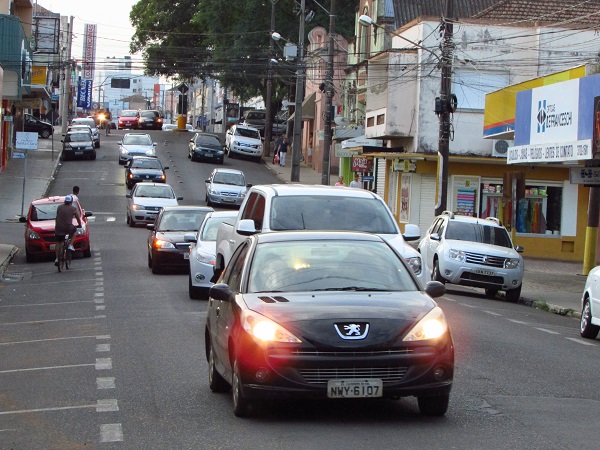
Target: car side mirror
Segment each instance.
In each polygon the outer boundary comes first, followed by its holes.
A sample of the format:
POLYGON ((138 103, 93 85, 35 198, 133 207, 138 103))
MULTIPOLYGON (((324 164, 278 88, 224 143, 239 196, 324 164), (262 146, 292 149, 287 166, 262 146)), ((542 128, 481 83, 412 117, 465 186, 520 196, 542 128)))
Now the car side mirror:
POLYGON ((19 218, 19 222, 22 223, 27 223, 27 218, 24 216, 20 216, 19 218))
POLYGON ((205 182, 205 183, 209 183, 212 181, 210 179, 206 179, 205 182))
POLYGON ((184 197, 181 196, 177 197, 178 202, 179 200, 183 200, 183 198, 184 197))
POLYGON ((197 243, 196 234, 194 233, 187 233, 185 234, 184 235, 184 241, 187 242, 197 243))
POLYGON ((515 250, 520 253, 524 252, 524 247, 520 245, 516 245, 518 246, 515 246, 515 250))
POLYGON ((158 144, 155 142, 153 142, 153 146, 157 146, 158 144))
POLYGON ((192 142, 193 144, 194 140, 193 138, 189 140, 191 141, 189 142, 192 142))
POLYGON ((210 287, 209 292, 209 297, 217 300, 229 302, 233 301, 234 297, 233 293, 231 289, 227 284, 223 283, 219 283, 210 287))
POLYGON ((118 141, 117 143, 118 145, 122 145, 122 141, 118 141))
POLYGON ((151 231, 155 229, 155 224, 153 223, 149 224, 146 224, 146 228, 151 231))
POLYGON ((430 235, 430 239, 437 241, 440 241, 440 237, 438 233, 433 233, 430 235))
POLYGON ((93 216, 93 212, 89 211, 85 211, 84 215, 85 217, 89 217, 93 216))
POLYGON ((420 231, 419 227, 415 224, 406 224, 405 226, 405 230, 403 234, 404 239, 407 241, 411 241, 418 240, 420 237, 420 231))
POLYGON ((125 198, 132 198, 132 196, 133 195, 129 194, 124 195, 127 197, 125 198))
POLYGON ((252 186, 252 184, 246 184, 247 189, 248 188, 251 188, 252 186))
POLYGON ((163 170, 168 170, 169 168, 169 166, 165 166, 164 168, 163 166, 163 170))
POLYGON ((425 287, 425 291, 429 296, 433 298, 440 297, 444 295, 445 295, 446 291, 444 284, 438 281, 431 281, 427 282, 425 287))

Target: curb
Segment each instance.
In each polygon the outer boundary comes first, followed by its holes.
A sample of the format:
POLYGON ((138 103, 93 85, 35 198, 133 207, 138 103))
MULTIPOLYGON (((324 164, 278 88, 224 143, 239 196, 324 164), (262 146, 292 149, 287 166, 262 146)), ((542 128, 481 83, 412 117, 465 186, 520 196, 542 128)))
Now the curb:
POLYGON ((547 303, 537 300, 532 300, 521 297, 520 302, 521 303, 526 306, 545 311, 558 315, 575 318, 579 320, 581 317, 581 311, 574 310, 570 308, 565 308, 565 307, 547 303))
POLYGON ((19 248, 15 246, 4 246, 7 247, 12 247, 8 252, 4 260, 0 264, 0 280, 3 279, 5 273, 7 269, 13 258, 19 250, 19 248))

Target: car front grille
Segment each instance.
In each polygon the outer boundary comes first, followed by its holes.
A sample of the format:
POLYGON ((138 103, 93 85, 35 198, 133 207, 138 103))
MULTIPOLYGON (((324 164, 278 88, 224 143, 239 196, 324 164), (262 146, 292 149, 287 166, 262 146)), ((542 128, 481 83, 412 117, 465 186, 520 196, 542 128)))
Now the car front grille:
POLYGON ((503 268, 506 260, 506 258, 482 254, 466 252, 466 262, 473 264, 494 267, 499 268, 503 268))
POLYGON ((175 243, 174 246, 178 249, 189 249, 190 245, 190 243, 175 243))
POLYGON ((313 369, 305 368, 298 370, 306 382, 312 384, 326 384, 329 380, 344 379, 352 379, 375 378, 380 379, 385 383, 396 383, 402 380, 407 371, 407 367, 371 367, 365 368, 362 367, 358 368, 317 368, 313 369))
POLYGON ((487 275, 477 274, 473 272, 463 272, 461 276, 461 280, 466 280, 491 284, 499 285, 503 285, 504 281, 503 277, 497 276, 491 276, 487 275))
POLYGON ((221 191, 220 194, 221 196, 230 197, 237 197, 238 195, 238 193, 237 192, 233 192, 221 191))

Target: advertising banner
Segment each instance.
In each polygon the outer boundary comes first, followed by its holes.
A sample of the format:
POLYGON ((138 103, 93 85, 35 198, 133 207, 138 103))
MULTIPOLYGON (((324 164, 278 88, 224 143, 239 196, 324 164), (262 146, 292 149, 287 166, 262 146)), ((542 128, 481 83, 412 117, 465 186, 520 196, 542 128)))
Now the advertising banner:
POLYGON ((96 37, 97 29, 95 24, 85 24, 84 31, 83 65, 83 80, 92 80, 94 76, 94 70, 96 46, 96 37))
POLYGON ((92 80, 84 80, 80 77, 79 79, 77 95, 77 107, 90 110, 92 107, 92 80))
POLYGON ((530 136, 530 144, 538 144, 552 142, 568 142, 577 140, 578 123, 579 85, 579 79, 562 82, 559 88, 555 85, 541 87, 532 90, 530 136))

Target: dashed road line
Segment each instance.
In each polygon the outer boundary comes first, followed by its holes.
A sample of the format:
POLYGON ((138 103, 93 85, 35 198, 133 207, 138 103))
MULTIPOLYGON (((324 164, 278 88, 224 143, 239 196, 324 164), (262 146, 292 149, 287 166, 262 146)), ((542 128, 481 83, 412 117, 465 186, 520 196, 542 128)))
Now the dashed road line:
POLYGON ((68 318, 62 319, 54 319, 40 320, 30 321, 16 322, 4 323, 0 324, 0 325, 5 326, 17 325, 32 324, 38 324, 54 322, 68 321, 85 320, 91 320, 104 319, 107 317, 104 315, 95 315, 97 316, 89 317, 68 318))
POLYGON ((114 389, 116 388, 115 379, 114 377, 97 377, 96 380, 97 389, 114 389))
POLYGON ((123 441, 123 437, 122 424, 118 423, 113 424, 102 424, 100 427, 100 442, 118 442, 123 441))
POLYGON ((112 368, 112 359, 110 358, 98 358, 97 357, 95 366, 96 370, 111 370, 112 368))
POLYGON ((100 399, 97 404, 96 411, 99 412, 108 412, 119 411, 118 403, 116 399, 100 399))
POLYGON ((97 344, 96 347, 96 352, 109 352, 110 350, 110 344, 97 344))
POLYGON ((93 302, 91 301, 85 300, 87 301, 81 301, 59 302, 37 303, 29 304, 7 305, 0 305, 0 308, 12 308, 24 307, 47 306, 56 306, 72 304, 89 303, 93 302))
POLYGON ((565 339, 569 340, 582 345, 591 346, 597 346, 597 344, 580 339, 567 337, 565 339))
POLYGON ((513 323, 525 325, 529 325, 529 323, 527 322, 514 319, 507 318, 506 320, 507 320, 513 323))
POLYGON ((87 336, 76 336, 68 337, 52 338, 31 340, 6 342, 0 343, 0 346, 5 345, 11 345, 35 343, 66 340, 81 339, 95 338, 96 339, 110 339, 110 335, 89 335, 87 336))
POLYGON ((50 370, 60 369, 77 368, 84 367, 97 366, 97 364, 91 363, 86 363, 82 364, 78 364, 68 365, 56 366, 36 367, 30 368, 16 369, 4 370, 0 371, 0 374, 12 373, 27 372, 33 371, 50 370))
POLYGON ((546 329, 545 328, 533 327, 536 329, 543 332, 556 335, 559 335, 560 333, 555 331, 546 329))
POLYGON ((496 316, 502 316, 502 314, 492 311, 484 310, 482 311, 484 312, 491 315, 496 316))

